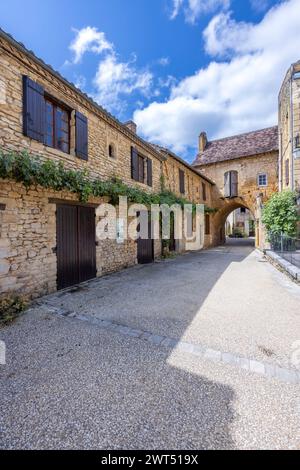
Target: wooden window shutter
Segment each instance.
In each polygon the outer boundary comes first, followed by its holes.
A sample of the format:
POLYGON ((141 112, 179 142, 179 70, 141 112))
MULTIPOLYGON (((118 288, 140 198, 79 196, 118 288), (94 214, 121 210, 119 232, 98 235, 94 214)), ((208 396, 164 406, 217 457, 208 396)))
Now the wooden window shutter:
POLYGON ((179 185, 180 193, 183 194, 185 193, 185 186, 184 171, 180 169, 179 170, 179 185))
POLYGON ((236 171, 231 171, 230 174, 230 196, 233 197, 237 197, 238 195, 238 172, 236 171))
POLYGON ((84 160, 88 160, 88 121, 86 117, 82 114, 76 110, 75 114, 76 132, 75 131, 76 139, 76 143, 75 148, 76 156, 84 160))
POLYGON ((205 235, 209 235, 210 233, 210 218, 209 214, 205 214, 205 235))
POLYGON ((224 197, 230 197, 230 173, 229 171, 224 174, 224 197))
POLYGON ((23 134, 31 138, 40 142, 44 143, 45 127, 45 107, 44 90, 42 86, 37 83, 33 81, 27 76, 23 75, 23 134))
POLYGON ((147 161, 147 184, 148 186, 152 186, 152 160, 148 158, 147 161))
POLYGON ((140 180, 139 179, 139 172, 138 159, 138 155, 137 150, 133 147, 131 147, 131 178, 136 181, 140 180))
POLYGON ((289 159, 286 159, 285 164, 285 174, 286 186, 289 186, 289 172, 290 174, 289 165, 289 159))
POLYGON ((202 183, 202 188, 203 200, 206 201, 206 187, 205 183, 202 183))

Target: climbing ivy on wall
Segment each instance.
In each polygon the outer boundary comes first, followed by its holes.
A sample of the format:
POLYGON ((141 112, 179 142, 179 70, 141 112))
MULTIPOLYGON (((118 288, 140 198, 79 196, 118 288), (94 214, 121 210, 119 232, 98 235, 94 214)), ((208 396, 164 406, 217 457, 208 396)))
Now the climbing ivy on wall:
MULTIPOLYGON (((36 156, 30 155, 27 151, 17 152, 5 152, 0 149, 0 178, 5 179, 11 179, 17 182, 21 182, 27 188, 33 185, 39 185, 45 188, 57 191, 66 190, 77 194, 81 202, 87 202, 91 196, 100 197, 108 197, 111 203, 117 205, 119 196, 127 196, 129 202, 136 203, 140 203, 148 206, 152 204, 169 204, 167 205, 180 204, 181 206, 192 203, 183 198, 177 196, 170 191, 164 189, 159 193, 148 193, 137 187, 131 187, 123 183, 121 179, 113 178, 109 180, 91 179, 88 170, 77 170, 65 168, 62 162, 57 163, 49 159, 43 160, 36 156)), ((205 212, 215 212, 215 210, 205 206, 205 212)))

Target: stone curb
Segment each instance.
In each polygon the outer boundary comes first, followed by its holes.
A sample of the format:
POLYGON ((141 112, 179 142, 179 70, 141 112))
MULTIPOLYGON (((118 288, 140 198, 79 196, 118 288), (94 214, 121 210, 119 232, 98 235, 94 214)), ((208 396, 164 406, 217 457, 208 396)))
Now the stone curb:
POLYGON ((49 312, 56 315, 73 318, 93 324, 101 328, 127 336, 143 340, 155 346, 162 347, 166 349, 172 349, 176 347, 179 350, 215 363, 222 363, 233 366, 241 370, 243 370, 263 376, 268 379, 276 379, 280 381, 292 384, 300 384, 300 371, 284 368, 274 364, 266 363, 252 359, 238 356, 228 352, 224 352, 205 347, 201 345, 175 339, 155 334, 116 323, 109 320, 103 320, 92 317, 81 315, 52 306, 46 305, 49 312))
POLYGON ((286 260, 276 253, 271 250, 265 250, 265 253, 266 257, 270 259, 278 265, 284 270, 293 278, 297 281, 300 282, 300 268, 292 264, 286 260))

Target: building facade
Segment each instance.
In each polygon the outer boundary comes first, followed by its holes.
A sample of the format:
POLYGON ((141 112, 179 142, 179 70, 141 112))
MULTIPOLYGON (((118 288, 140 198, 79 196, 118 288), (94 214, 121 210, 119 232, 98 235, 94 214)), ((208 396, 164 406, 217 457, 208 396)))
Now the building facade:
POLYGON ((279 190, 292 189, 300 194, 300 61, 291 65, 285 77, 280 90, 278 108, 279 112, 278 116, 279 128, 279 190))
MULTIPOLYGON (((75 182, 79 171, 92 181, 120 181, 128 187, 150 195, 157 195, 162 191, 164 178, 168 180, 167 187, 190 202, 203 201, 203 194, 210 203, 212 184, 207 178, 203 178, 186 163, 179 162, 177 157, 166 153, 138 137, 134 122, 121 123, 10 36, 0 30, 0 148, 2 153, 26 151, 29 158, 39 158, 40 162, 50 161, 70 172, 75 182), (172 184, 168 177, 172 167, 176 166, 177 180, 173 174, 172 184)), ((118 228, 109 221, 106 228, 108 233, 116 231, 118 236, 98 240, 96 231, 97 225, 103 221, 103 213, 98 210, 101 204, 108 202, 110 198, 90 196, 83 203, 75 192, 66 188, 58 190, 46 185, 28 184, 5 177, 0 182, 0 293, 15 291, 35 297, 142 262, 150 262, 162 254, 162 239, 142 239, 134 240, 123 235, 127 230, 120 207, 115 204, 118 221, 118 228)), ((184 245, 179 246, 177 251, 185 250, 184 245)))
POLYGON ((261 222, 261 210, 263 205, 274 192, 278 191, 278 133, 277 126, 213 141, 208 141, 205 132, 201 133, 199 137, 199 152, 193 164, 194 168, 200 171, 215 182, 215 186, 212 195, 214 203, 214 207, 218 209, 212 220, 213 244, 225 243, 225 222, 230 213, 239 208, 244 208, 249 210, 255 220, 256 230, 256 246, 263 248, 266 242, 264 229, 261 222))

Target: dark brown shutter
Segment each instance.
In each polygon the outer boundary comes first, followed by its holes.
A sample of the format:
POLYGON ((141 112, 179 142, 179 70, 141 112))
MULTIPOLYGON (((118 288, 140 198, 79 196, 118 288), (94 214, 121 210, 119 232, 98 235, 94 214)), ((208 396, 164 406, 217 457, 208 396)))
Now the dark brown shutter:
POLYGON ((230 173, 229 171, 224 174, 224 197, 230 197, 230 173))
POLYGON ((289 159, 286 159, 285 164, 285 178, 286 186, 289 186, 289 172, 290 174, 289 165, 289 159))
POLYGON ((238 195, 238 172, 236 171, 231 171, 230 174, 230 188, 231 186, 230 195, 232 197, 237 197, 238 195))
POLYGON ((133 147, 131 147, 131 178, 137 181, 139 180, 138 161, 138 155, 137 150, 133 147))
POLYGON ((40 142, 44 143, 45 127, 45 107, 44 90, 42 86, 37 83, 33 81, 27 76, 23 76, 23 134, 31 138, 40 142))
POLYGON ((148 186, 152 186, 152 160, 148 158, 147 161, 147 184, 148 186))
POLYGON ((76 156, 84 160, 88 160, 88 121, 86 117, 82 114, 80 112, 76 111, 75 115, 76 121, 76 156))
POLYGON ((206 201, 206 187, 205 183, 202 183, 202 188, 203 200, 206 201))
POLYGON ((205 214, 205 235, 209 235, 210 233, 210 218, 209 214, 205 214))
POLYGON ((179 170, 179 185, 180 193, 183 194, 185 193, 185 186, 184 171, 180 169, 179 170))

